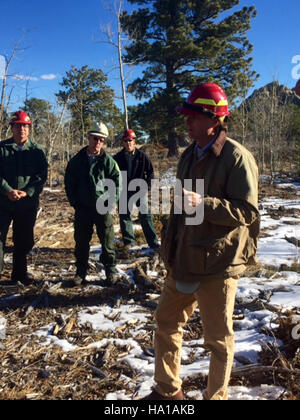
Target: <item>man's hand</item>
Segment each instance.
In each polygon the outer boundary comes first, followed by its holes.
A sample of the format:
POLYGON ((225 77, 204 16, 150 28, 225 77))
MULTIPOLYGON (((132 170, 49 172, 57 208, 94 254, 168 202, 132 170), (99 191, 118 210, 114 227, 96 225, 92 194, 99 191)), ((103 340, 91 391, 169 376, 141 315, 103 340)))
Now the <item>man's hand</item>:
POLYGON ((19 191, 17 190, 11 190, 7 195, 10 201, 18 201, 20 199, 19 195, 19 191))
POLYGON ((174 198, 174 202, 175 206, 179 209, 183 209, 188 215, 195 213, 197 207, 201 205, 203 201, 203 199, 201 195, 192 191, 189 191, 183 188, 182 190, 182 194, 181 196, 175 195, 174 198))
POLYGON ((22 198, 23 198, 27 197, 27 193, 24 191, 22 191, 18 190, 20 200, 22 198))
POLYGON ((27 196, 27 193, 23 191, 17 190, 11 190, 7 195, 9 199, 9 200, 14 202, 19 200, 27 196))
POLYGON ((185 190, 183 187, 184 202, 186 202, 189 208, 190 207, 197 207, 201 205, 203 200, 201 195, 192 191, 185 190))

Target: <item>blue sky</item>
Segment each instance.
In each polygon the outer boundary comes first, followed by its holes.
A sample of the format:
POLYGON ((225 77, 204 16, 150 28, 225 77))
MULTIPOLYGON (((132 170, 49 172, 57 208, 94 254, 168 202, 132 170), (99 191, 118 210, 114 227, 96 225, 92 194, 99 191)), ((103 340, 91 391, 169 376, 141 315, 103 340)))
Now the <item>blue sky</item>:
MULTIPOLYGON (((95 68, 100 68, 108 74, 110 86, 120 92, 119 82, 116 73, 112 71, 113 62, 117 60, 117 51, 112 47, 96 41, 104 38, 100 26, 113 21, 113 15, 107 11, 102 0, 51 0, 27 0, 1 0, 0 13, 0 73, 3 62, 2 56, 9 56, 15 44, 21 37, 25 29, 26 34, 21 46, 26 48, 23 52, 18 53, 11 66, 10 74, 19 75, 21 80, 12 79, 15 85, 12 107, 16 109, 22 105, 26 92, 26 86, 28 96, 41 98, 54 102, 54 93, 59 91, 59 83, 64 75, 73 65, 79 68, 85 65, 95 68)), ((300 47, 299 20, 300 4, 299 0, 241 0, 238 7, 255 5, 258 12, 257 18, 252 21, 252 28, 248 33, 248 38, 254 47, 253 54, 253 67, 261 76, 255 86, 256 89, 275 79, 289 87, 293 87, 297 81, 293 79, 292 74, 300 77, 300 47)), ((137 102, 133 98, 129 98, 129 105, 137 102)), ((135 75, 133 70, 129 80, 133 80, 135 75)), ((134 7, 125 2, 131 11, 134 7)), ((107 1, 107 4, 112 5, 113 1, 107 1)))

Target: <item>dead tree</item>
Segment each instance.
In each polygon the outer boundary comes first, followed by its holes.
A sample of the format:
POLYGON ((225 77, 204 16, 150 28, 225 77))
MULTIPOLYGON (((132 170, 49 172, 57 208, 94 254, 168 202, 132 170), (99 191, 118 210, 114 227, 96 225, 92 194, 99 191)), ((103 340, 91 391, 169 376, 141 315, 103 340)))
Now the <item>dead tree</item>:
POLYGON ((62 126, 65 112, 68 103, 68 99, 64 104, 57 118, 56 119, 52 113, 48 113, 46 128, 47 144, 47 158, 49 166, 48 179, 51 188, 53 181, 53 155, 57 138, 62 126))
POLYGON ((25 33, 15 44, 11 53, 10 56, 4 56, 3 69, 1 88, 0 103, 0 137, 3 131, 5 115, 9 107, 10 102, 12 93, 14 88, 11 88, 8 96, 7 97, 8 84, 8 80, 12 75, 9 74, 9 70, 12 63, 17 56, 21 52, 25 49, 20 47, 20 46, 24 39, 25 33))
POLYGON ((117 23, 117 33, 113 32, 110 24, 101 27, 103 34, 105 34, 107 41, 100 41, 111 45, 117 49, 118 59, 118 64, 117 68, 119 72, 119 76, 121 85, 122 95, 123 108, 124 112, 124 128, 129 129, 127 101, 125 81, 126 79, 124 73, 124 66, 129 64, 123 62, 122 52, 123 50, 123 43, 127 40, 122 37, 121 18, 123 6, 123 0, 119 0, 114 2, 114 6, 113 10, 110 6, 106 6, 109 11, 115 16, 117 23))

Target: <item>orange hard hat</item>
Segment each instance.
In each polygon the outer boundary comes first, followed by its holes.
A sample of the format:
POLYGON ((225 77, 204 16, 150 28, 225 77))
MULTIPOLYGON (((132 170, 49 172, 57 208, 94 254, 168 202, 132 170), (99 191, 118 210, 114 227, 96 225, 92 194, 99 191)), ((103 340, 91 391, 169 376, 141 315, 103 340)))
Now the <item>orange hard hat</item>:
POLYGON ((214 83, 204 83, 197 86, 193 90, 190 94, 186 102, 185 101, 181 107, 176 108, 177 112, 184 115, 194 115, 199 113, 203 113, 209 115, 207 116, 216 117, 217 116, 222 117, 230 115, 230 113, 228 110, 228 101, 225 92, 221 88, 221 87, 214 83))
POLYGON ((31 125, 31 121, 30 118, 26 112, 22 111, 16 111, 12 116, 10 122, 10 124, 26 124, 31 125))
POLYGON ((136 136, 135 132, 131 129, 127 129, 125 130, 124 131, 122 136, 122 140, 129 139, 136 139, 136 136))

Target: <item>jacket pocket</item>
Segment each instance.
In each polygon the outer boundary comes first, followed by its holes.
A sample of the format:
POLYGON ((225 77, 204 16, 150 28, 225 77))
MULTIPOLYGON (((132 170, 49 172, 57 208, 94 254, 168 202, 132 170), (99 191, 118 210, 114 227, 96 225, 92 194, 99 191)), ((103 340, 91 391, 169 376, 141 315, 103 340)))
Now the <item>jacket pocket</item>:
POLYGON ((225 269, 229 265, 232 260, 234 256, 233 247, 233 243, 225 238, 223 238, 214 243, 210 247, 206 249, 206 268, 207 272, 212 273, 216 273, 221 271, 225 269))
POLYGON ((201 274, 215 274, 219 273, 227 268, 231 263, 234 258, 236 248, 230 240, 226 238, 222 238, 215 241, 204 241, 199 243, 195 243, 190 245, 187 250, 188 254, 188 265, 190 273, 201 274))
POLYGON ((188 272, 196 274, 202 274, 205 272, 206 264, 206 249, 202 247, 195 245, 191 244, 186 247, 186 260, 187 268, 188 272))

